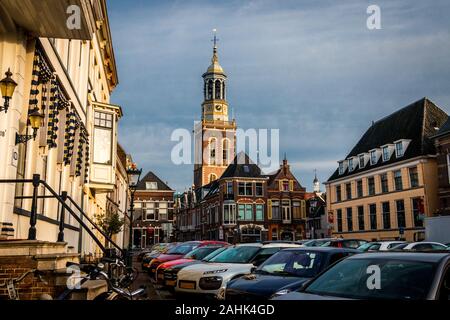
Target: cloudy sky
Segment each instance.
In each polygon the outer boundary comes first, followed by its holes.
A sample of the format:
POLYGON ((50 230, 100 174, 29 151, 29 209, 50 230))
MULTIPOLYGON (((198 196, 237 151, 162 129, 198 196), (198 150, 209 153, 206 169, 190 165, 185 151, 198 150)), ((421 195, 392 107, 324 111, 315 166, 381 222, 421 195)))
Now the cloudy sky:
POLYGON ((321 181, 326 181, 337 166, 336 162, 346 155, 371 123, 398 109, 426 96, 450 113, 450 2, 445 0, 425 1, 366 1, 268 0, 242 1, 171 1, 135 0, 131 1, 109 0, 109 12, 120 83, 113 95, 112 102, 122 105, 125 115, 120 125, 119 141, 145 171, 151 170, 180 192, 192 184, 192 167, 188 165, 175 166, 169 158, 174 144, 170 139, 172 131, 178 128, 192 130, 194 122, 200 118, 203 85, 201 76, 210 63, 212 51, 212 28, 218 29, 220 63, 228 76, 228 102, 233 109, 239 128, 280 128, 280 154, 286 153, 294 172, 302 184, 310 191, 315 168, 321 181), (366 25, 367 6, 377 4, 381 10, 381 30, 369 30, 366 25))

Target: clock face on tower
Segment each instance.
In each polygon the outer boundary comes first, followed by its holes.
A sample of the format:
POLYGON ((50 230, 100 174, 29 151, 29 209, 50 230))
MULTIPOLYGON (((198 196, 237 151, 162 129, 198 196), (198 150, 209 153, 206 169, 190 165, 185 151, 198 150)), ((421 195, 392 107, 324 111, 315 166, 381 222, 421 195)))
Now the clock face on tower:
POLYGON ((222 110, 222 106, 218 105, 215 106, 216 111, 220 112, 222 110))

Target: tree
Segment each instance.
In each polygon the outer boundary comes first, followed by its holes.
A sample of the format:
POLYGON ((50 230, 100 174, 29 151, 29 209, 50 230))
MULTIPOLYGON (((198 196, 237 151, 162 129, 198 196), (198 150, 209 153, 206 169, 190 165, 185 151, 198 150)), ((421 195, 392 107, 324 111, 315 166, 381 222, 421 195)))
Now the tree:
POLYGON ((119 216, 118 212, 109 212, 111 213, 101 214, 96 215, 96 220, 97 218, 98 225, 106 234, 110 239, 114 234, 120 233, 124 224, 124 219, 119 216))

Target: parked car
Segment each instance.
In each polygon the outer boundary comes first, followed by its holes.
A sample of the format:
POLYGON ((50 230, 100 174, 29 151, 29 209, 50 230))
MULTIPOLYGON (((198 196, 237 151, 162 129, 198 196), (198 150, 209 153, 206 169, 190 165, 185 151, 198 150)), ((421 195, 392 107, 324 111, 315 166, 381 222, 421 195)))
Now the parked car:
POLYGON ((275 253, 284 248, 301 247, 297 244, 285 243, 251 243, 249 244, 240 244, 232 246, 228 248, 213 258, 207 263, 198 264, 186 267, 179 271, 176 289, 176 293, 198 293, 216 297, 220 291, 223 295, 226 284, 232 279, 239 276, 251 273, 252 268, 261 264, 275 253))
POLYGON ((274 298, 274 300, 320 300, 373 299, 420 300, 450 300, 450 253, 424 252, 380 252, 378 253, 363 253, 352 256, 339 262, 306 284, 299 290, 274 298), (378 286, 373 277, 376 273, 380 277, 378 286), (375 270, 374 265, 380 269, 374 272, 369 270, 375 270))
POLYGON ((170 261, 179 259, 194 249, 202 246, 218 244, 228 245, 228 243, 220 241, 213 241, 207 240, 205 241, 190 241, 182 243, 170 249, 165 253, 158 256, 150 261, 148 269, 148 272, 152 279, 154 277, 155 273, 158 266, 162 263, 170 261))
POLYGON ((242 301, 249 302, 261 300, 266 300, 271 297, 285 294, 298 289, 306 282, 334 263, 348 256, 360 252, 354 249, 327 247, 306 247, 302 248, 285 249, 278 252, 271 257, 262 264, 251 274, 240 277, 230 281, 226 287, 225 300, 240 302, 242 301))
POLYGON ((434 242, 413 242, 404 247, 403 250, 422 251, 435 251, 446 250, 447 248, 448 247, 440 243, 434 242))
POLYGON ((330 247, 349 248, 356 249, 363 244, 367 243, 369 241, 357 239, 332 239, 331 240, 324 242, 321 246, 326 247, 330 247))
POLYGON ((358 247, 357 249, 362 252, 384 251, 387 251, 397 246, 398 245, 405 243, 404 241, 380 241, 376 242, 371 242, 365 243, 358 247))
POLYGON ((201 260, 210 254, 218 249, 229 245, 227 244, 216 244, 212 245, 208 245, 196 248, 184 256, 180 259, 165 262, 159 265, 156 270, 155 275, 155 280, 157 284, 164 284, 164 272, 166 269, 177 265, 186 263, 195 260, 201 260))
POLYGON ((177 275, 180 270, 188 266, 201 263, 206 263, 208 262, 227 248, 227 247, 224 246, 214 251, 202 259, 200 260, 192 260, 188 262, 183 263, 168 267, 164 270, 164 286, 170 290, 174 290, 177 284, 177 275))
POLYGON ((172 247, 178 244, 176 243, 160 243, 154 245, 150 248, 145 248, 140 251, 137 255, 137 261, 138 261, 142 262, 145 255, 146 256, 160 253, 165 252, 172 247))
POLYGON ((303 246, 308 247, 317 247, 321 246, 326 243, 330 241, 335 239, 337 238, 324 238, 320 239, 314 239, 307 241, 303 243, 303 246))

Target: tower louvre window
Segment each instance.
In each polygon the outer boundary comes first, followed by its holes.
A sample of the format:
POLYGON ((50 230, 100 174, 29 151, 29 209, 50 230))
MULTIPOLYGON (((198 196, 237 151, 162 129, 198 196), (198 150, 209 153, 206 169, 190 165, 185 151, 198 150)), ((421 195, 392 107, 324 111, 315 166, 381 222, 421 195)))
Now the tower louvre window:
POLYGON ((211 80, 208 81, 207 95, 207 99, 210 100, 212 99, 213 95, 213 81, 211 80))
POLYGON ((220 80, 216 80, 215 83, 215 99, 221 99, 221 84, 220 80))

